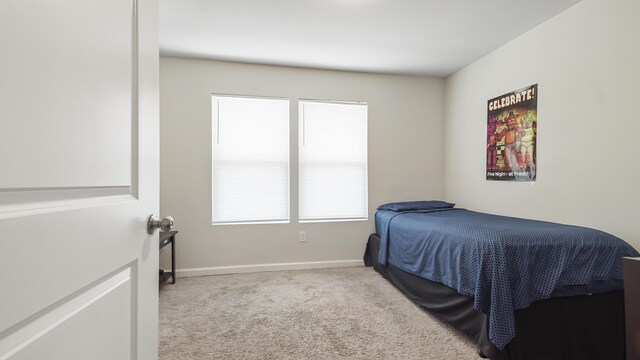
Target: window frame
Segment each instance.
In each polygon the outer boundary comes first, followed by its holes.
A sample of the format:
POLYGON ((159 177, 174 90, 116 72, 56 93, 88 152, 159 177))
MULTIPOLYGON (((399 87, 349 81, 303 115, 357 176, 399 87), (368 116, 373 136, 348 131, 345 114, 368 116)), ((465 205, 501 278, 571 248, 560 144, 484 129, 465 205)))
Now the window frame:
POLYGON ((298 107, 298 140, 297 153, 298 157, 297 161, 298 185, 297 199, 298 203, 298 223, 315 223, 338 222, 346 222, 369 221, 369 169, 368 165, 369 159, 369 138, 368 134, 369 122, 369 104, 364 101, 325 100, 317 99, 299 98, 297 103, 298 107), (330 104, 343 105, 356 105, 365 106, 366 112, 364 137, 365 135, 365 152, 366 156, 365 167, 365 186, 364 213, 364 217, 334 218, 301 219, 301 184, 300 179, 301 149, 304 145, 305 140, 304 107, 304 103, 330 104))
POLYGON ((235 94, 211 93, 211 110, 210 118, 212 129, 211 128, 210 162, 211 168, 210 169, 211 179, 210 184, 211 188, 210 209, 211 213, 209 218, 212 226, 245 225, 282 224, 286 224, 291 223, 291 106, 292 100, 287 97, 235 94), (214 194, 213 189, 214 179, 214 147, 217 141, 219 143, 220 128, 219 127, 219 112, 214 119, 213 108, 215 98, 251 99, 278 100, 286 101, 287 105, 287 175, 287 200, 286 204, 287 212, 286 219, 278 220, 250 220, 228 221, 221 221, 217 222, 213 220, 214 194))

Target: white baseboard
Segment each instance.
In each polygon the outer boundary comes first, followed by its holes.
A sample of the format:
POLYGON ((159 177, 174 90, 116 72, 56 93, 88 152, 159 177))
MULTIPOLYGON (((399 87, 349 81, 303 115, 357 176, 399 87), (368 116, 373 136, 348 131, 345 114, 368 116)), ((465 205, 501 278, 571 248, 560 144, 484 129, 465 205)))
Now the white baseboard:
POLYGON ((335 261, 298 262, 292 263, 282 263, 262 264, 250 265, 228 266, 200 268, 184 269, 177 269, 176 272, 177 277, 185 277, 229 274, 276 271, 291 270, 298 270, 347 267, 354 267, 363 266, 363 260, 337 260, 335 261))

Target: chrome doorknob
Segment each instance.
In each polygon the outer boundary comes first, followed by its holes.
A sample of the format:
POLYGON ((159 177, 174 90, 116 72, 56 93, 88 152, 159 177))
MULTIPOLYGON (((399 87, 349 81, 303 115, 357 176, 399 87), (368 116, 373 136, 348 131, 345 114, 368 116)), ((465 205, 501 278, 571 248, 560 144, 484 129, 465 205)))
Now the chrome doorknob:
POLYGON ((155 214, 149 216, 147 223, 147 232, 152 235, 155 231, 155 230, 159 228, 163 231, 169 231, 173 228, 174 220, 169 216, 165 217, 160 220, 155 214))

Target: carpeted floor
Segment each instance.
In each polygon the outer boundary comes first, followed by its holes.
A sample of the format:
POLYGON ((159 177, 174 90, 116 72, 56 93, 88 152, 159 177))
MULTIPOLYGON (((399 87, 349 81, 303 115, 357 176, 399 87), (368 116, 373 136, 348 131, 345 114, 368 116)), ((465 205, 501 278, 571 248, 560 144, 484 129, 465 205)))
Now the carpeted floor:
POLYGON ((164 360, 228 359, 465 359, 478 359, 476 347, 469 340, 416 306, 371 268, 356 267, 350 268, 274 272, 185 278, 179 278, 175 285, 167 284, 160 292, 160 338, 159 359, 164 360))

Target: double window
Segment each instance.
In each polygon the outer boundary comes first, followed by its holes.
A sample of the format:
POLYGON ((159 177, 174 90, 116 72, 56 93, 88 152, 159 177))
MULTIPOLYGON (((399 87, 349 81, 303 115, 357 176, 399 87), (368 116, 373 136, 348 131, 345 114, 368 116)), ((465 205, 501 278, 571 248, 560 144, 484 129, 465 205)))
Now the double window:
MULTIPOLYGON (((289 150, 290 146, 289 125, 290 104, 288 99, 245 97, 214 95, 212 99, 212 222, 216 224, 289 222, 289 150)), ((303 222, 352 220, 367 219, 367 105, 363 103, 305 101, 298 102, 298 192, 299 220, 303 222)))

